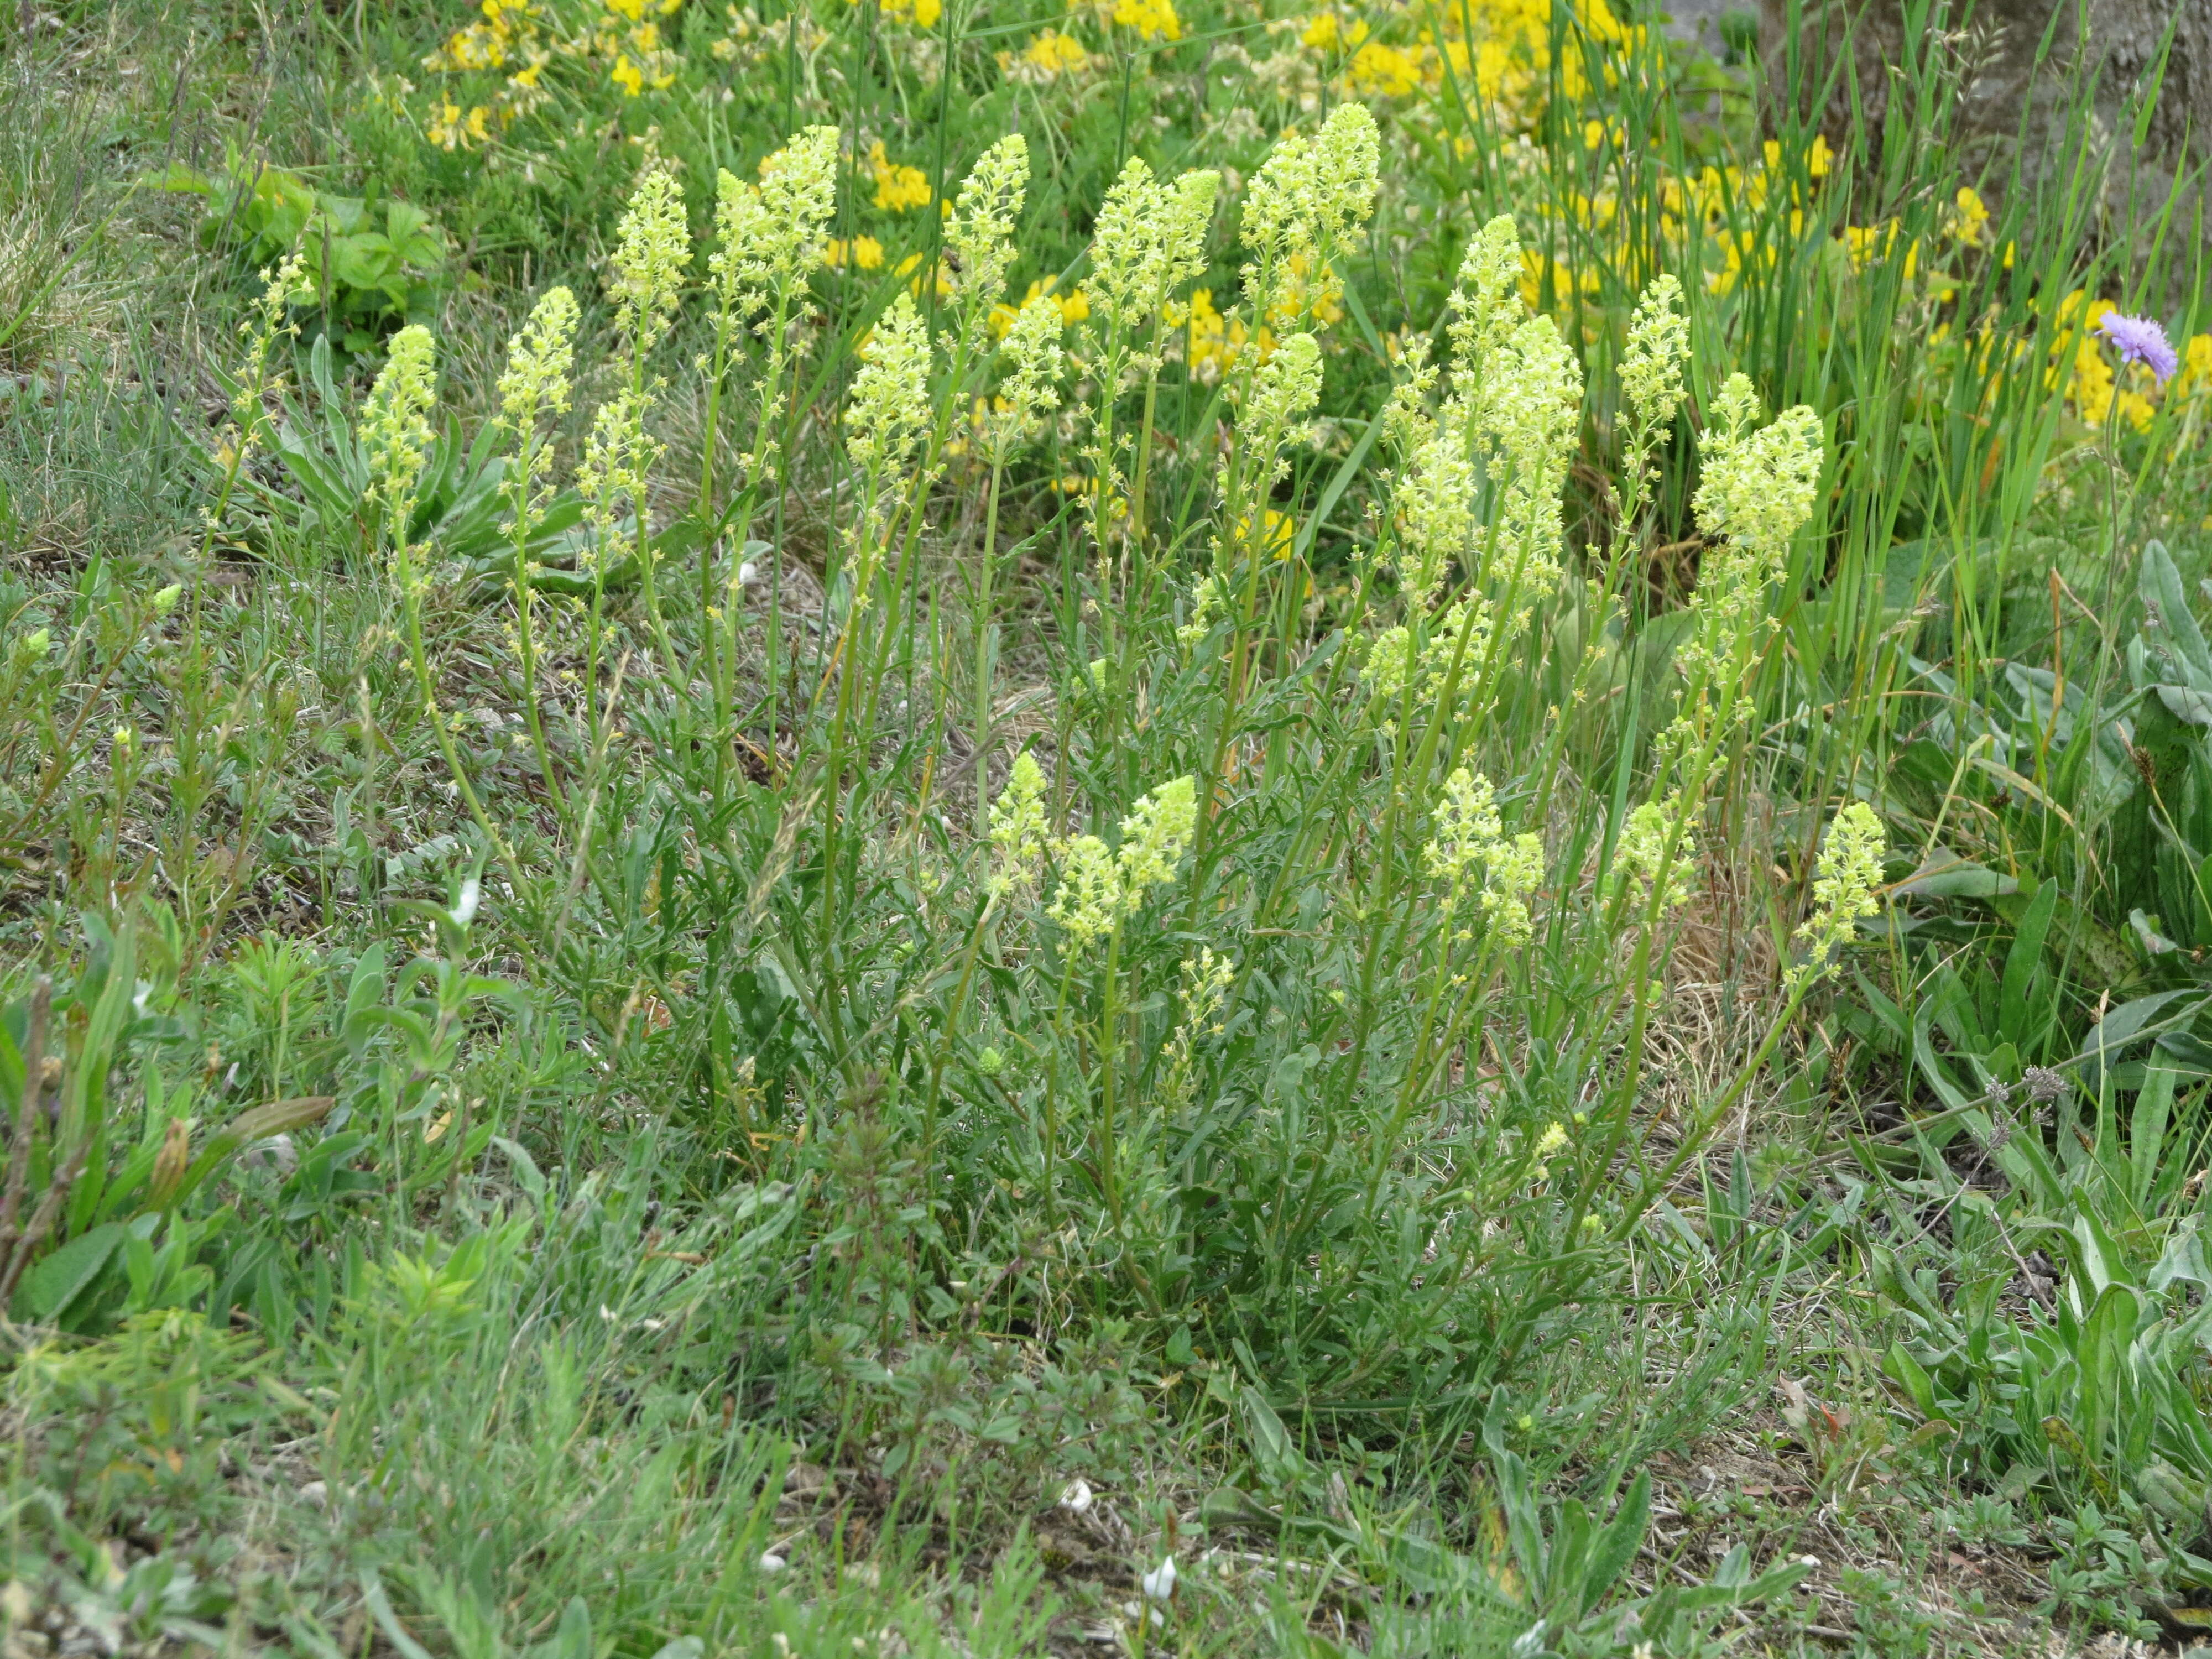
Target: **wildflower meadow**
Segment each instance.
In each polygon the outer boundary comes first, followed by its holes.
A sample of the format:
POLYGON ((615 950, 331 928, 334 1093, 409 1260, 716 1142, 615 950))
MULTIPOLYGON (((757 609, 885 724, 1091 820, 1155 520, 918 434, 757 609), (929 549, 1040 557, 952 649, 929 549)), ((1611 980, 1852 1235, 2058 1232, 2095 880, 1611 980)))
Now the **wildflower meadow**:
POLYGON ((2120 1656, 2212 1644, 2212 337, 2200 155, 2159 151, 2187 77, 2100 55, 2093 21, 2056 17, 2009 139, 1958 125, 2002 33, 1950 0, 1905 0, 1877 121, 1815 6, 1680 17, 1629 0, 27 0, 0 46, 0 1409, 7 1444, 3 1659, 275 1652, 311 1659, 710 1659, 710 1656, 2120 1656))

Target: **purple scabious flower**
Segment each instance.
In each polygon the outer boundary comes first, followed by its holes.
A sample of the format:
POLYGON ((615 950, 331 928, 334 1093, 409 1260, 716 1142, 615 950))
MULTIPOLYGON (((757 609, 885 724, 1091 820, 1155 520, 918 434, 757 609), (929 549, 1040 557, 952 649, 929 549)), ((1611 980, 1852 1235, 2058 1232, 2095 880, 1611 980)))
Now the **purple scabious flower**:
POLYGON ((2148 367, 2160 386, 2172 379, 2179 368, 2179 356, 2160 324, 2154 319, 2131 316, 2109 310, 2099 320, 2097 329, 2118 349, 2123 362, 2141 362, 2148 367))

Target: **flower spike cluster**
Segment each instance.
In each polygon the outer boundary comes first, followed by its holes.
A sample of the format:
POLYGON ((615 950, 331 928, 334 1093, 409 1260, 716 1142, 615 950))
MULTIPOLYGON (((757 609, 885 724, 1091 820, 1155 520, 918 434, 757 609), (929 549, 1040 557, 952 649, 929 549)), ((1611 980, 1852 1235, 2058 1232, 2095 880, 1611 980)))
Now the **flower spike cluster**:
POLYGON ((650 398, 633 387, 624 386, 598 408, 577 473, 577 489, 586 505, 585 518, 599 532, 601 544, 621 520, 623 507, 641 495, 663 447, 647 433, 644 421, 650 398))
POLYGON ((1647 800, 1632 809, 1622 827, 1614 854, 1614 868, 1625 895, 1640 908, 1656 901, 1660 914, 1681 907, 1690 897, 1690 872, 1697 859, 1694 830, 1683 821, 1686 807, 1678 790, 1662 802, 1647 800), (1674 842, 1672 855, 1668 850, 1670 839, 1674 842))
POLYGON ((1446 781, 1436 816, 1434 836, 1423 852, 1424 864, 1431 875, 1446 884, 1446 916, 1453 913, 1471 888, 1477 891, 1493 939, 1508 946, 1526 943, 1533 932, 1528 902, 1543 879, 1544 865, 1541 839, 1528 832, 1509 840, 1504 836, 1492 787, 1487 779, 1461 766, 1446 781))
POLYGON ((1498 574, 1510 579, 1521 596, 1546 595, 1559 580, 1563 537, 1562 492, 1577 434, 1583 391, 1581 368, 1549 316, 1529 317, 1517 326, 1506 342, 1493 388, 1484 399, 1480 424, 1507 477, 1498 574))
POLYGON ((746 321, 772 307, 778 292, 801 280, 821 260, 835 202, 839 131, 834 126, 818 125, 804 128, 787 145, 762 160, 758 185, 747 185, 726 170, 717 179, 716 246, 708 257, 709 273, 721 302, 737 320, 746 321))
POLYGON ((1671 423, 1685 394, 1684 370, 1690 350, 1689 322, 1680 309, 1683 293, 1677 277, 1663 273, 1645 288, 1633 314, 1620 376, 1624 396, 1639 424, 1655 429, 1671 423))
POLYGON ((1048 847, 1048 833, 1042 801, 1045 787, 1043 773, 1033 756, 1025 750, 1012 763, 1007 787, 993 805, 988 815, 988 837, 996 854, 996 867, 988 884, 993 897, 1012 890, 1030 888, 1048 847))
POLYGON ((1078 836, 1061 849, 1061 879, 1047 913, 1079 947, 1109 934, 1122 918, 1139 910, 1151 890, 1171 883, 1194 832, 1196 813, 1194 781, 1187 775, 1147 793, 1122 820, 1118 855, 1096 836, 1078 836))
POLYGON ((1097 216, 1092 252, 1093 269, 1082 293, 1097 327, 1104 334, 1148 330, 1175 289, 1205 270, 1204 244, 1218 188, 1218 175, 1210 171, 1188 171, 1170 184, 1161 184, 1141 157, 1132 156, 1110 189, 1097 216))
MULTIPOLYGON (((1824 453, 1818 417, 1802 404, 1784 411, 1765 428, 1756 427, 1759 402, 1746 375, 1731 375, 1717 396, 1703 446, 1703 475, 1692 503, 1698 524, 1710 540, 1691 605, 1698 617, 1697 633, 1683 647, 1680 659, 1686 672, 1704 672, 1715 682, 1728 681, 1742 653, 1753 647, 1763 626, 1765 591, 1783 572, 1791 539, 1812 515, 1824 453)), ((1726 693, 1722 718, 1729 721, 1749 705, 1739 690, 1726 693)))
POLYGON ((1379 182, 1380 138, 1371 114, 1363 104, 1340 104, 1312 140, 1293 132, 1279 140, 1247 190, 1240 226, 1242 240, 1253 256, 1243 270, 1246 291, 1256 317, 1274 315, 1302 270, 1309 276, 1304 289, 1308 295, 1326 290, 1329 264, 1371 215, 1379 182))
POLYGON ((522 329, 509 339, 507 366, 497 383, 501 401, 500 425, 515 440, 515 453, 501 489, 514 513, 519 528, 526 534, 543 515, 544 503, 538 477, 546 451, 538 439, 540 422, 567 412, 570 403, 570 375, 580 310, 569 289, 556 286, 541 297, 522 329))
POLYGON ((1060 307, 1048 295, 1042 295, 1020 307, 999 349, 1006 369, 987 420, 991 443, 1001 460, 1058 406, 1062 361, 1060 337, 1064 324, 1060 307))

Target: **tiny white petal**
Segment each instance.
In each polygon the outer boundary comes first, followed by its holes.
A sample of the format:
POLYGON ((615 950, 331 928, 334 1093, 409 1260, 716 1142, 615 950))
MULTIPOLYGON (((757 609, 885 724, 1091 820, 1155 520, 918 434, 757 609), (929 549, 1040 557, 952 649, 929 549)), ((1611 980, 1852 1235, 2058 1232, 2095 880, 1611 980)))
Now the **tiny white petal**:
POLYGON ((1165 1602, 1173 1596, 1177 1577, 1177 1570, 1173 1556, 1164 1559, 1158 1567, 1144 1574, 1141 1582, 1145 1595, 1152 1601, 1165 1602))
POLYGON ((774 1574, 784 1571, 787 1564, 785 1557, 772 1551, 763 1554, 759 1559, 758 1568, 763 1573, 774 1574))
POLYGON ((1060 1507, 1074 1514, 1085 1514, 1091 1506, 1094 1500, 1093 1492, 1085 1480, 1078 1478, 1067 1482, 1058 1500, 1060 1507))

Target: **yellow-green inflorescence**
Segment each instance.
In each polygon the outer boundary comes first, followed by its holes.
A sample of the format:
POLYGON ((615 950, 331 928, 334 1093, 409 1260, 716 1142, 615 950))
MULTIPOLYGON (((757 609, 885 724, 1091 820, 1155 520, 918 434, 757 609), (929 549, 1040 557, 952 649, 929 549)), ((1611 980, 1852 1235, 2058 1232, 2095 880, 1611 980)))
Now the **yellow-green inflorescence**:
POLYGON ((1024 750, 1013 763, 1006 790, 998 797, 988 815, 988 837, 996 856, 988 890, 994 896, 1032 886, 1050 841, 1042 802, 1046 782, 1042 769, 1032 755, 1024 750))
POLYGON ((658 165, 647 167, 638 183, 618 228, 617 245, 611 257, 613 276, 607 287, 615 305, 618 331, 639 356, 650 350, 669 327, 682 292, 692 251, 682 191, 669 167, 658 165))
POLYGON ((1817 861, 1811 914, 1795 935, 1805 955, 1784 973, 1784 990, 1793 991, 1837 971, 1836 952, 1853 936, 1858 920, 1877 914, 1887 838, 1877 816, 1864 802, 1845 805, 1832 823, 1817 861))
POLYGON ((1362 103, 1340 104, 1312 139, 1293 132, 1279 140, 1247 189, 1240 224, 1240 237, 1251 256, 1243 272, 1246 297, 1257 318, 1274 316, 1284 307, 1294 283, 1303 279, 1306 299, 1326 290, 1329 262, 1365 222, 1373 207, 1379 179, 1380 141, 1372 115, 1362 103))
POLYGON ((432 433, 427 415, 435 403, 434 340, 427 327, 412 324, 396 333, 388 343, 386 359, 375 380, 359 421, 359 440, 369 475, 371 493, 386 509, 395 540, 406 537, 417 485, 432 433))
POLYGON ((1218 174, 1207 171, 1187 172, 1170 184, 1161 183, 1141 157, 1131 156, 1108 194, 1097 219, 1091 255, 1093 269, 1083 291, 1097 331, 1103 336, 1150 331, 1175 289, 1205 270, 1205 240, 1218 187, 1218 174))
POLYGON ((762 160, 759 184, 746 184, 726 170, 718 173, 714 247, 708 256, 709 277, 720 303, 737 323, 749 323, 775 305, 779 295, 805 276, 822 258, 835 202, 839 134, 835 127, 818 125, 804 129, 784 147, 762 160))
POLYGON ((1194 781, 1187 775, 1164 784, 1142 797, 1121 824, 1121 845, 1117 854, 1096 836, 1078 836, 1060 849, 1060 882, 1047 913, 1079 946, 1107 936, 1123 917, 1137 910, 1152 889, 1172 882, 1196 827, 1194 781))
POLYGON ((848 451, 855 466, 869 477, 889 480, 903 475, 933 416, 927 395, 933 360, 927 327, 908 293, 897 295, 868 337, 843 416, 848 451))
POLYGON ((509 339, 507 365, 498 383, 501 426, 514 439, 514 453, 502 485, 521 533, 526 533, 542 516, 544 492, 539 480, 545 451, 538 438, 542 423, 567 412, 570 399, 570 380, 579 310, 572 292, 566 287, 555 287, 540 298, 522 329, 509 339))
POLYGON ((989 147, 977 161, 958 193, 953 210, 944 226, 945 244, 952 257, 951 283, 960 318, 959 337, 973 338, 1004 289, 1006 276, 1016 257, 1015 232, 1030 174, 1026 140, 1012 133, 989 147))
POLYGON ((999 349, 1004 368, 996 395, 986 416, 986 431, 995 458, 1001 462, 1058 407, 1063 358, 1060 343, 1065 318, 1058 303, 1049 295, 1040 295, 1018 309, 999 349))
POLYGON ((1470 890, 1477 892, 1493 940, 1508 945, 1525 943, 1533 930, 1528 902, 1542 881, 1544 865, 1541 839, 1531 832, 1509 839, 1504 835, 1492 783, 1462 766, 1446 780, 1435 815, 1432 838, 1424 850, 1424 864, 1431 875, 1446 884, 1446 915, 1452 915, 1470 890))

